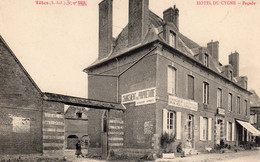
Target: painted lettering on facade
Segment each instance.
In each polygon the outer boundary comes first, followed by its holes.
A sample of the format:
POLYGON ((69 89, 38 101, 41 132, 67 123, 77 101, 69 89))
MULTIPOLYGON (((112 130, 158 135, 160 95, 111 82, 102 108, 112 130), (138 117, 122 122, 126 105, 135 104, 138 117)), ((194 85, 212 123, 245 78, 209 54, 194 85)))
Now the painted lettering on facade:
POLYGON ((150 88, 148 89, 141 90, 133 92, 132 92, 125 94, 122 95, 122 104, 131 103, 131 102, 135 102, 136 106, 148 104, 153 103, 157 102, 156 101, 155 96, 156 98, 156 89, 154 88, 150 88))
POLYGON ((153 122, 151 121, 148 121, 144 122, 144 134, 153 134, 153 122))
POLYGON ((175 96, 171 96, 169 95, 168 105, 173 106, 179 107, 195 111, 198 111, 198 103, 193 101, 187 100, 180 98, 179 98, 175 96))
POLYGON ((13 132, 20 133, 29 133, 30 131, 30 120, 29 118, 19 117, 14 116, 12 117, 13 119, 12 123, 13 125, 13 132))

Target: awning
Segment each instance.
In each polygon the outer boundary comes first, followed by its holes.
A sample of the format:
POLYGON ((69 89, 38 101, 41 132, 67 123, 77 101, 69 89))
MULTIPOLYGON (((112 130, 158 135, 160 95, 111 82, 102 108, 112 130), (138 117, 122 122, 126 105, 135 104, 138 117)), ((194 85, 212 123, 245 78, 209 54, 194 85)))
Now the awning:
POLYGON ((260 131, 258 130, 248 122, 241 121, 239 120, 235 120, 247 130, 253 134, 253 136, 260 136, 260 131))

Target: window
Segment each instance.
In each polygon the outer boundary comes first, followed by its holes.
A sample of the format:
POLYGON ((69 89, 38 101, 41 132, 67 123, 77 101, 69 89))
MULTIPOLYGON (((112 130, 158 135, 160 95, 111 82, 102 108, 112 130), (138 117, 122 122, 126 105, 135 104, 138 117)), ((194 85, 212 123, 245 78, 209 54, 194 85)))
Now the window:
POLYGON ((240 108, 240 97, 238 95, 237 100, 237 112, 240 114, 241 113, 240 108))
POLYGON ((169 66, 168 69, 168 93, 175 94, 176 94, 176 69, 172 67, 169 66))
POLYGON ((232 94, 230 92, 228 95, 228 110, 231 111, 232 111, 232 101, 233 103, 232 98, 232 94))
POLYGON ((188 99, 190 99, 194 100, 194 77, 189 75, 188 76, 188 99))
POLYGON ((246 117, 248 114, 248 110, 246 109, 248 109, 247 105, 247 101, 246 99, 244 103, 245 105, 245 113, 246 117))
POLYGON ((208 55, 206 54, 204 54, 204 64, 207 68, 208 66, 208 55))
POLYGON ((209 84, 207 82, 203 82, 203 103, 205 104, 209 104, 209 84))
POLYGON ((76 114, 77 118, 82 118, 82 113, 81 112, 77 112, 76 114))
POLYGON ((218 88, 217 91, 217 108, 221 108, 222 106, 222 89, 218 88))
POLYGON ((169 39, 169 41, 170 47, 171 45, 174 49, 176 46, 176 34, 174 32, 170 32, 169 39))
POLYGON ((229 73, 229 79, 232 80, 233 78, 233 72, 231 70, 229 73))
POLYGON ((248 85, 247 81, 245 81, 245 89, 247 89, 247 85, 248 85))
POLYGON ((171 134, 175 134, 175 127, 176 127, 175 125, 176 121, 175 123, 176 118, 175 114, 176 116, 175 112, 171 111, 168 111, 167 116, 167 133, 171 134))
POLYGON ((231 122, 227 122, 227 141, 231 141, 232 135, 232 123, 231 122))
POLYGON ((203 117, 203 122, 202 127, 203 131, 202 134, 203 132, 202 139, 203 140, 207 140, 208 138, 208 118, 203 117))

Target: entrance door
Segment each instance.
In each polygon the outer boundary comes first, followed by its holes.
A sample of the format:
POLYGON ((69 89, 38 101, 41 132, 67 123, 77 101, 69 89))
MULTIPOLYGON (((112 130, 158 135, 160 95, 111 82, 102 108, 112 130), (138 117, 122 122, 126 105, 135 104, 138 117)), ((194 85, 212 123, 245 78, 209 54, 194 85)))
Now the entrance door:
POLYGON ((222 139, 223 135, 223 131, 222 127, 223 123, 223 120, 219 119, 217 119, 216 128, 216 144, 220 145, 220 140, 222 139))
POLYGON ((102 142, 101 140, 102 144, 102 155, 103 157, 107 157, 107 139, 108 141, 107 137, 107 133, 108 119, 107 110, 105 110, 102 117, 102 128, 101 133, 102 137, 101 135, 102 140, 101 138, 102 142))
POLYGON ((193 115, 188 115, 187 123, 188 133, 188 139, 191 145, 191 147, 194 147, 193 142, 194 144, 194 119, 193 115))

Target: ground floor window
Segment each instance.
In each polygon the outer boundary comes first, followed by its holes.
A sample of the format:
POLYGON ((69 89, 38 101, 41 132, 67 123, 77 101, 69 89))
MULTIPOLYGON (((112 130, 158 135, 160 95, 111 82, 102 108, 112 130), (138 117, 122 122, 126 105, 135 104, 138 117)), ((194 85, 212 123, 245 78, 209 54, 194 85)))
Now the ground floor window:
POLYGON ((231 141, 232 135, 232 123, 231 122, 227 122, 227 141, 231 141))
POLYGON ((175 112, 171 111, 168 111, 167 114, 167 133, 171 134, 175 134, 176 127, 175 122, 176 124, 175 120, 176 122, 176 116, 175 112))
POLYGON ((200 140, 206 141, 207 140, 211 140, 212 122, 212 118, 209 118, 200 116, 200 140))
POLYGON ((171 134, 176 135, 176 139, 181 139, 182 126, 181 121, 181 112, 176 112, 171 110, 163 109, 163 133, 166 133, 164 132, 171 134))

